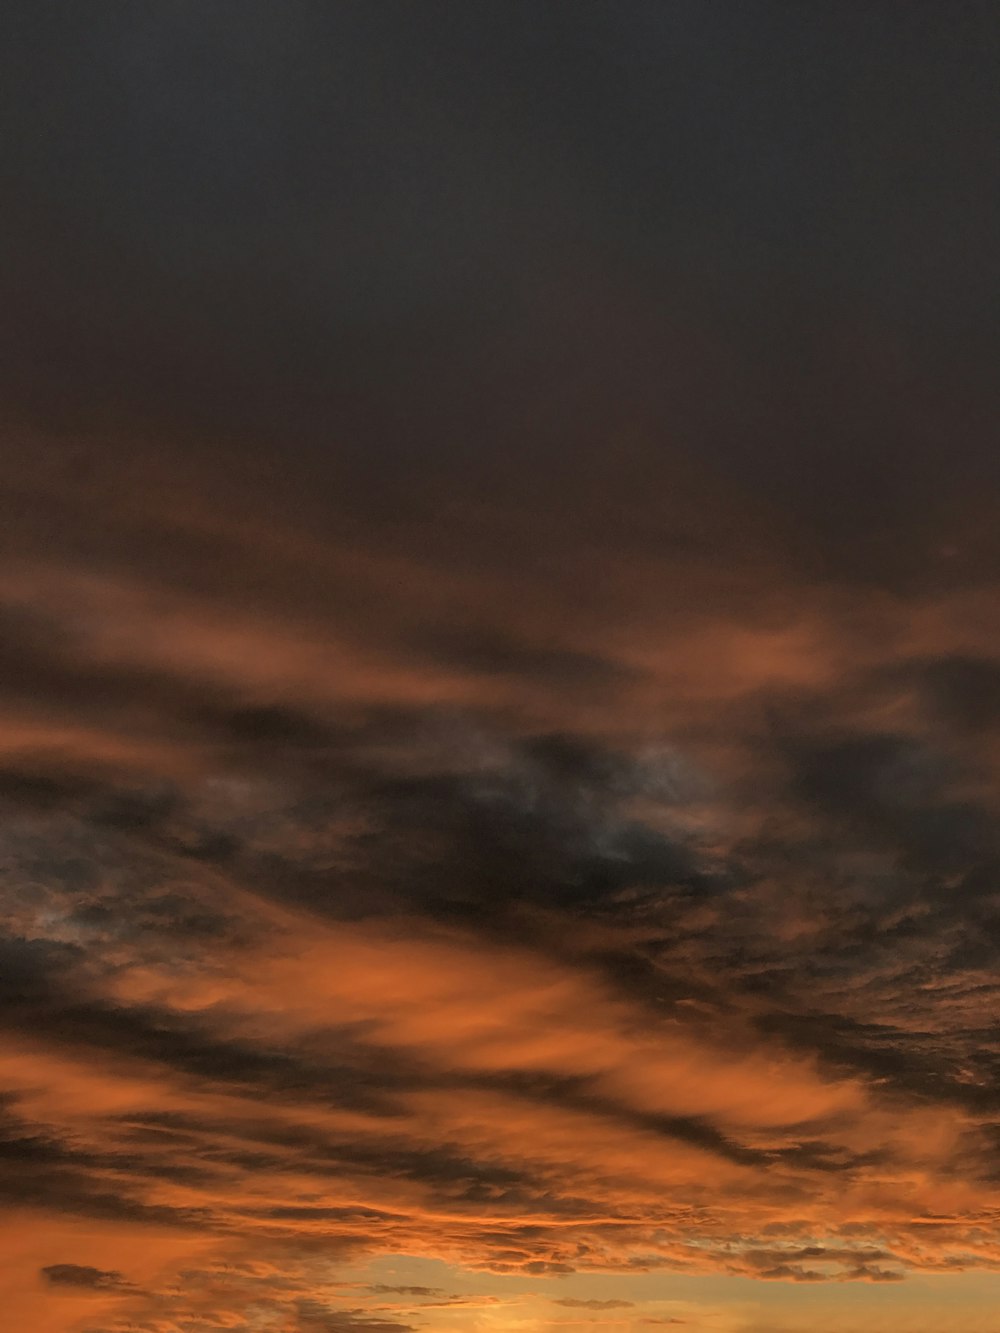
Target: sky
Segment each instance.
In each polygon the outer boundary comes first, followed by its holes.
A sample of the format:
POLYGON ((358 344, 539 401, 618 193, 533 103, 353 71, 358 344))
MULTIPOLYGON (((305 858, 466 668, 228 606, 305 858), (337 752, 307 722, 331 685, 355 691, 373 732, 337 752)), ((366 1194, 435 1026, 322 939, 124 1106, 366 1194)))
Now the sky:
POLYGON ((12 2, 2 13, 0 330, 0 1303, 17 1333, 1000 1333, 1000 451, 996 446, 1000 312, 1000 9, 980 0, 271 0, 160 0, 156 4, 12 2))

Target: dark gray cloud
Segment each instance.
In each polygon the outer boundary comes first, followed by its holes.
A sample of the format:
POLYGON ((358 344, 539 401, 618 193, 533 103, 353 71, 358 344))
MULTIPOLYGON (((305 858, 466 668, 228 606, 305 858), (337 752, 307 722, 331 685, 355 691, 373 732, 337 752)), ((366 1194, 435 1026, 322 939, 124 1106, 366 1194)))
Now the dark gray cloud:
POLYGON ((302 1301, 298 1308, 299 1327, 306 1333, 413 1333, 413 1326, 398 1321, 381 1319, 367 1314, 362 1310, 343 1309, 339 1310, 326 1308, 316 1301, 302 1301))
POLYGON ((569 1308, 595 1310, 595 1311, 634 1308, 634 1302, 622 1300, 609 1300, 569 1298, 554 1299, 554 1304, 569 1308))
POLYGON ((444 1289, 417 1285, 395 1285, 375 1284, 369 1288, 373 1294, 379 1295, 396 1294, 423 1297, 437 1297, 445 1295, 444 1289))
POLYGON ((993 659, 956 654, 905 665, 902 669, 906 679, 913 681, 923 690, 931 707, 948 726, 975 732, 995 728, 1000 720, 1000 663, 993 659))
POLYGON ((128 1284, 120 1273, 113 1271, 104 1271, 93 1267, 68 1263, 46 1265, 41 1271, 42 1276, 49 1284, 59 1287, 68 1287, 101 1291, 127 1289, 128 1284))
POLYGON ((522 643, 511 637, 492 631, 485 632, 445 626, 435 630, 425 631, 409 646, 415 653, 424 652, 434 661, 455 666, 474 675, 509 676, 561 690, 575 690, 628 683, 637 674, 622 663, 596 654, 522 643))

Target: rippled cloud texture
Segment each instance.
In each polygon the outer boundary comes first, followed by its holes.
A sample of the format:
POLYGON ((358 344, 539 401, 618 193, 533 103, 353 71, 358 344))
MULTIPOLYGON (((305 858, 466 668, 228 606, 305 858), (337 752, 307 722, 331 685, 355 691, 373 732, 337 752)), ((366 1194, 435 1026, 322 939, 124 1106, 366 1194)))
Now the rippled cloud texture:
POLYGON ((654 3, 104 4, 13 5, 4 59, 9 114, 0 602, 0 1293, 15 1333, 584 1333, 1000 1330, 1000 826, 1000 645, 996 419, 998 14, 992 5, 654 3))

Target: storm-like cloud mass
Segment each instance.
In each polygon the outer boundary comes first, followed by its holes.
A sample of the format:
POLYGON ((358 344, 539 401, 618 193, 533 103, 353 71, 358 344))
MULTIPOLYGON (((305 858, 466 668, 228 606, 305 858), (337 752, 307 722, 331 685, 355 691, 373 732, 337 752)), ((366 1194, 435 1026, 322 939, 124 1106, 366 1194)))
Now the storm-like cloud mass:
POLYGON ((679 1328, 716 1333, 1000 1330, 1000 826, 1000 455, 995 447, 1000 13, 988 4, 612 3, 219 2, 58 6, 14 3, 3 42, 5 219, 0 483, 0 1296, 14 1333, 484 1333, 679 1328))

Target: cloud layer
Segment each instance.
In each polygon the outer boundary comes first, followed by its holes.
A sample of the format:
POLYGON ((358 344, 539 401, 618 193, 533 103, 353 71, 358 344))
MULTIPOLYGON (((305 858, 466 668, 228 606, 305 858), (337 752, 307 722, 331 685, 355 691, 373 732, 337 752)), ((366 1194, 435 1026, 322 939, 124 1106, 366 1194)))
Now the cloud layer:
MULTIPOLYGON (((235 601, 208 576, 189 589, 121 562, 98 571, 58 552, 24 554, 5 576, 3 823, 3 1194, 11 1215, 43 1233, 52 1216, 108 1239, 39 1251, 37 1300, 86 1328, 395 1329, 437 1327, 438 1308, 488 1329, 462 1295, 414 1283, 339 1286, 336 1271, 381 1255, 424 1256, 487 1275, 555 1282, 548 1320, 636 1320, 642 1311, 625 1297, 558 1294, 581 1275, 662 1272, 809 1284, 904 1284, 908 1276, 997 1270, 995 956, 993 680, 998 651, 982 592, 958 589, 890 600, 878 591, 784 581, 781 618, 717 598, 621 657, 621 668, 556 689, 536 657, 459 651, 415 653, 392 615, 378 629, 235 601), (148 1233, 141 1266, 118 1258, 119 1238, 148 1233)), ((325 598, 337 599, 367 555, 295 540, 274 521, 262 536, 288 552, 268 564, 276 594, 322 566, 325 598)), ((141 546, 169 526, 180 556, 206 529, 149 504, 141 546)), ((250 578, 240 538, 224 516, 211 535, 235 585, 250 578)), ((102 513, 74 513, 96 527, 152 498, 140 486, 102 513)), ((470 591, 461 578, 439 593, 457 624, 470 591)), ((409 588, 438 576, 415 555, 401 569, 409 588)), ((549 589, 526 584, 525 613, 542 615, 549 589)), ((568 643, 593 612, 563 613, 568 643)))
POLYGON ((1000 1260, 997 809, 1000 724, 994 341, 995 13, 976 3, 913 7, 902 33, 896 5, 798 15, 787 6, 532 4, 187 5, 69 15, 18 4, 4 63, 13 102, 0 430, 0 1202, 1 1294, 11 1326, 47 1333, 474 1333, 680 1327, 716 1333, 902 1328, 908 1333, 991 1333, 1000 1260))

